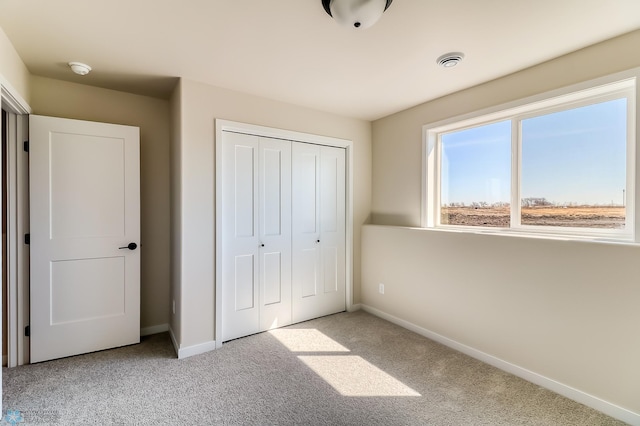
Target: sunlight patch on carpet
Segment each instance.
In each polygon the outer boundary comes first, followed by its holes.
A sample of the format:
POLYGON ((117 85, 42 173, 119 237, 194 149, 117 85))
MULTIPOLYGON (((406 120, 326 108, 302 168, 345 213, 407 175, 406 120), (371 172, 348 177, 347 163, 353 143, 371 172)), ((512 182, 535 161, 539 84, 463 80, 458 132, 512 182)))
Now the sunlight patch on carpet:
POLYGON ((274 337, 288 349, 293 352, 351 352, 346 348, 316 329, 277 329, 269 331, 274 337))
POLYGON ((400 396, 421 396, 420 394, 359 356, 342 355, 334 356, 298 356, 299 359, 341 394, 345 396, 359 397, 400 396))

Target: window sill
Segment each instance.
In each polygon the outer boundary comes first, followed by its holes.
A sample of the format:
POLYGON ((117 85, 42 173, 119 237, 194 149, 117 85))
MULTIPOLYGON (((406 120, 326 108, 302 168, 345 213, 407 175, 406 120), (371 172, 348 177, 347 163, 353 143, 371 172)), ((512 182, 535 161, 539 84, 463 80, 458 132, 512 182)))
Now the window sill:
POLYGON ((616 239, 609 237, 587 236, 581 236, 566 234, 546 234, 509 229, 472 229, 466 228, 460 229, 456 228, 434 227, 415 227, 371 224, 370 226, 395 228, 419 231, 445 233, 483 235, 494 237, 502 237, 541 240, 546 240, 568 242, 589 243, 625 246, 635 246, 640 247, 640 242, 636 242, 631 239, 616 239))

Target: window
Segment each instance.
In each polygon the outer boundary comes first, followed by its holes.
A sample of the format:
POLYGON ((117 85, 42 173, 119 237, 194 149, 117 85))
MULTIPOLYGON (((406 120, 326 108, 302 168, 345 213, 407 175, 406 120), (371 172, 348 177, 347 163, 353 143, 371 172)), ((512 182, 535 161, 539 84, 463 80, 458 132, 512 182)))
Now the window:
POLYGON ((499 122, 444 134, 440 137, 440 224, 497 227, 510 227, 511 175, 511 121, 499 122))
POLYGON ((611 83, 595 85, 559 95, 555 93, 494 111, 425 126, 425 226, 445 229, 499 231, 625 240, 634 240, 635 160, 635 77, 611 83))

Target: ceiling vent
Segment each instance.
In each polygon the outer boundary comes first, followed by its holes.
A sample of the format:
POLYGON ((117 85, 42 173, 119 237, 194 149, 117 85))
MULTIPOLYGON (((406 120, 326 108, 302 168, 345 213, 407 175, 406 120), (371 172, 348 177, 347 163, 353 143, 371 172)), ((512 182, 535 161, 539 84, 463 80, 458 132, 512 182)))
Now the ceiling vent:
POLYGON ((441 56, 437 59, 437 63, 441 66, 447 68, 455 67, 460 62, 464 59, 464 54, 460 52, 450 52, 452 53, 447 53, 441 56))

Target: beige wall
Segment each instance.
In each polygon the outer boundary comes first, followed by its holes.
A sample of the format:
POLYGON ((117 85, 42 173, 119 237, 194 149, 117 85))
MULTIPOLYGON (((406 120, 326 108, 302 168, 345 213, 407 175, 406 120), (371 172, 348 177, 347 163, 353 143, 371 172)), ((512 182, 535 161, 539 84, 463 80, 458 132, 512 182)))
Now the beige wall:
POLYGON ((170 110, 168 101, 73 83, 34 76, 31 79, 31 105, 34 114, 137 126, 140 127, 141 145, 141 328, 169 323, 170 245, 170 166, 169 162, 170 140, 170 110))
MULTIPOLYGON (((411 323, 640 414, 640 368, 640 310, 636 309, 640 296, 640 282, 635 264, 640 254, 639 247, 497 236, 370 226, 364 230, 362 269, 362 303, 411 323), (377 293, 378 282, 387 284, 384 297, 377 293)), ((410 226, 420 226, 423 125, 616 72, 640 66, 640 30, 500 79, 432 101, 374 122, 373 127, 373 191, 372 217, 375 224, 410 226)))
MULTIPOLYGON (((25 102, 30 103, 29 72, 4 32, 0 27, 0 84, 9 84, 25 102)), ((15 96, 16 92, 11 94, 15 96)))
POLYGON ((369 225, 363 229, 363 266, 362 303, 495 357, 634 412, 640 414, 640 308, 640 283, 637 265, 640 254, 640 247, 453 232, 369 225), (377 290, 378 283, 385 283, 385 295, 380 295, 377 290))
POLYGON ((180 220, 181 232, 181 241, 173 244, 181 244, 181 269, 179 286, 181 295, 181 345, 190 346, 214 340, 214 255, 215 237, 214 194, 214 120, 218 118, 283 129, 352 140, 354 156, 354 297, 356 304, 360 299, 360 233, 362 224, 368 221, 371 198, 371 126, 369 122, 334 115, 210 86, 182 79, 181 92, 182 128, 180 146, 182 215, 180 220))

